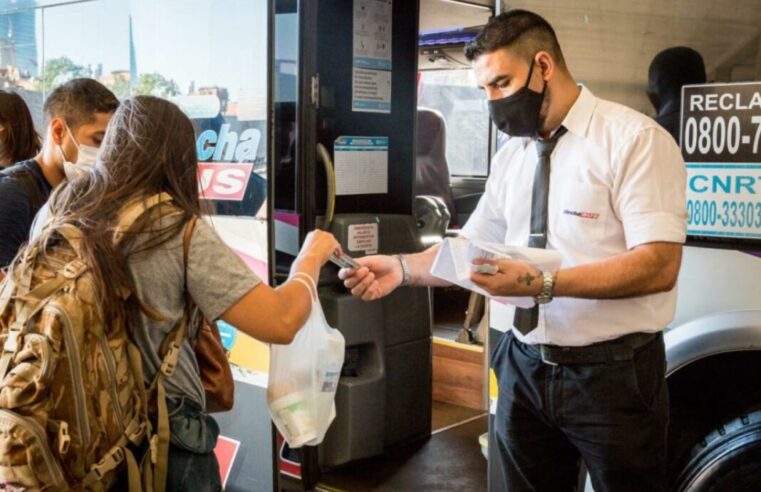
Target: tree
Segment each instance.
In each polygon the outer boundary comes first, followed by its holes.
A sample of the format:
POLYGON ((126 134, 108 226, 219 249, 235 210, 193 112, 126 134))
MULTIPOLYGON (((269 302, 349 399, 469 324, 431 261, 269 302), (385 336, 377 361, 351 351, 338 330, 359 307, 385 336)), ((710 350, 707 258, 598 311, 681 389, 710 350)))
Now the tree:
POLYGON ((49 91, 55 87, 74 78, 85 77, 89 75, 86 67, 75 64, 72 60, 64 56, 57 58, 51 59, 46 62, 43 68, 42 76, 37 79, 38 89, 45 92, 49 91))
POLYGON ((140 95, 151 95, 163 97, 169 97, 179 94, 179 89, 176 83, 170 79, 166 79, 163 75, 156 73, 144 73, 139 76, 138 82, 133 92, 140 95))
POLYGON ((129 82, 126 77, 120 74, 114 74, 113 81, 111 84, 104 84, 118 97, 116 98, 122 99, 130 96, 130 86, 129 82))

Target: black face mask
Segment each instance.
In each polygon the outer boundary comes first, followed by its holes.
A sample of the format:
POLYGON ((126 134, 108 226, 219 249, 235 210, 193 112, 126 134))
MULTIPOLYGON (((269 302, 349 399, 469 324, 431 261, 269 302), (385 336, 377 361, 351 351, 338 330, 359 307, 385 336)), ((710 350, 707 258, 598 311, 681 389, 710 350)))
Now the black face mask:
POLYGON ((513 94, 497 100, 492 100, 488 102, 490 117, 499 130, 513 137, 532 137, 538 134, 540 130, 540 112, 547 85, 546 81, 540 94, 528 88, 533 72, 534 61, 532 60, 528 78, 524 86, 513 94))

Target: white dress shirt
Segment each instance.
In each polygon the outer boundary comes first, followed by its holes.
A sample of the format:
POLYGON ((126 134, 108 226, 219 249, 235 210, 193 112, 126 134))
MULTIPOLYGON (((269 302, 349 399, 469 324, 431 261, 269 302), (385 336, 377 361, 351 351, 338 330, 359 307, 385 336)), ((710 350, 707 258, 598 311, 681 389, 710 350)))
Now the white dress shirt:
MULTIPOLYGON (((680 151, 671 136, 653 120, 627 107, 597 98, 584 87, 562 124, 568 131, 559 141, 552 155, 548 215, 548 248, 557 250, 562 256, 561 269, 600 261, 620 254, 639 245, 654 242, 684 243, 686 236, 686 171, 680 151)), ((673 319, 677 295, 674 289, 669 292, 625 299, 597 300, 558 298, 540 307, 538 327, 525 336, 514 330, 516 336, 524 342, 571 346, 580 346, 611 339, 635 332, 658 332, 673 319)), ((527 245, 529 232, 533 179, 538 158, 534 141, 527 138, 510 138, 494 158, 484 195, 461 233, 467 238, 513 245, 527 245)), ((513 326, 514 307, 491 302, 491 326, 504 332, 513 326)))

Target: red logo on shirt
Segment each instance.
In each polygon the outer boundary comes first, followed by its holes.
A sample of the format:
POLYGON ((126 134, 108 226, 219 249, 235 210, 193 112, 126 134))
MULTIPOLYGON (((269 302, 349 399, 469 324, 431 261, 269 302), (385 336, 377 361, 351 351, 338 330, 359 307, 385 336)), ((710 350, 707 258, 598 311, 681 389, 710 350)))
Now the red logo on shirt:
POLYGON ((599 218, 600 214, 592 212, 575 211, 566 209, 563 213, 567 215, 571 215, 585 219, 595 220, 599 218))

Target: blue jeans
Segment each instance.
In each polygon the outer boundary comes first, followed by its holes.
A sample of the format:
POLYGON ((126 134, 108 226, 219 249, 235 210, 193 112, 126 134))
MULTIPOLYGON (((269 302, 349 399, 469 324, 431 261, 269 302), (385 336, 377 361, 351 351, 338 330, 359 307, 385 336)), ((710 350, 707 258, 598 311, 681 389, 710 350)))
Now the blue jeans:
POLYGON ((219 432, 218 424, 211 416, 204 413, 198 404, 187 398, 174 402, 168 399, 171 435, 171 440, 169 452, 169 465, 166 490, 173 492, 217 492, 222 490, 220 478, 219 466, 214 452, 219 432))
POLYGON ((500 339, 491 360, 499 383, 499 393, 495 423, 498 465, 510 492, 571 492, 575 490, 581 458, 585 461, 596 492, 655 492, 666 490, 666 430, 668 419, 668 394, 665 379, 665 352, 662 335, 636 351, 632 360, 596 364, 550 365, 543 362, 535 351, 507 333, 500 339))

